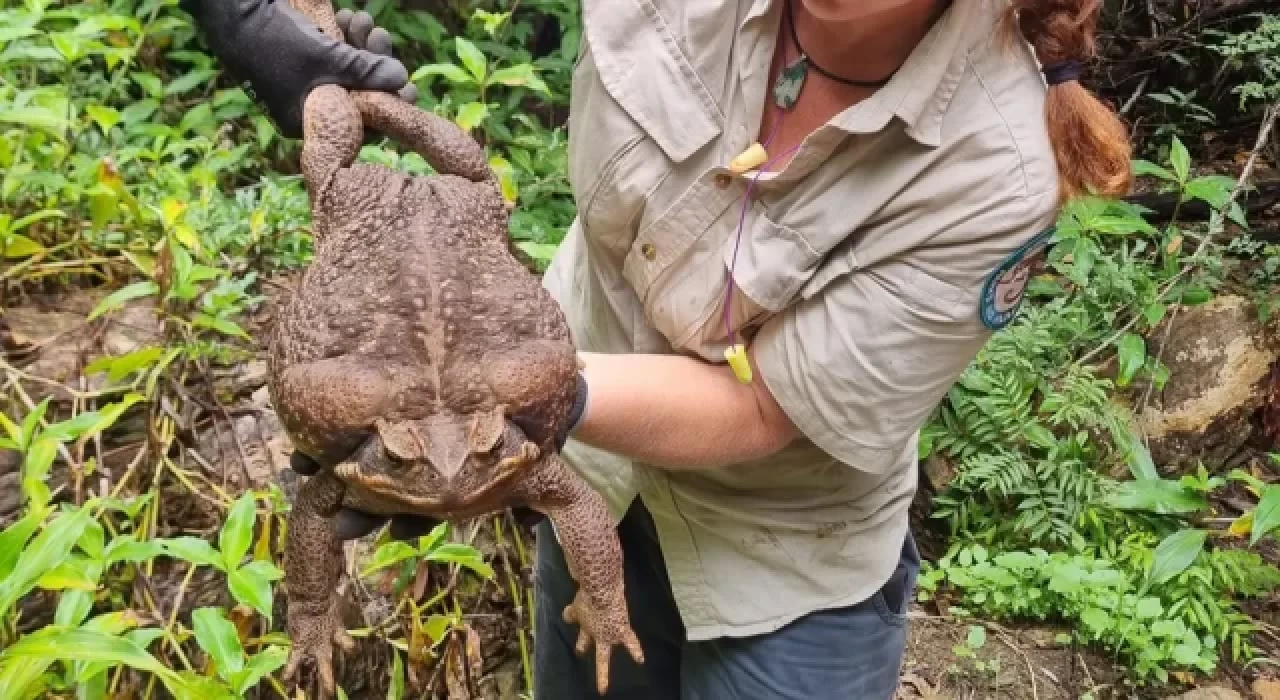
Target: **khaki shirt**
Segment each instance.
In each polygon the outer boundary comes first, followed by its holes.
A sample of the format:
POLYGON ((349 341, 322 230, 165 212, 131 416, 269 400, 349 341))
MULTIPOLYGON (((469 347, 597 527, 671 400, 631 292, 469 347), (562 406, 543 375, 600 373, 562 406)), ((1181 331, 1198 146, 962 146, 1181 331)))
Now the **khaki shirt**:
MULTIPOLYGON (((814 610, 856 604, 878 591, 897 565, 915 489, 918 430, 988 337, 1016 311, 1027 274, 1018 263, 1044 242, 1058 207, 1057 171, 1044 124, 1045 84, 1028 45, 997 31, 1006 3, 989 0, 956 0, 889 84, 811 134, 784 170, 760 176, 748 210, 734 268, 733 323, 753 345, 763 380, 806 438, 768 459, 715 470, 667 472, 569 441, 564 456, 608 501, 618 519, 638 494, 652 513, 689 640, 766 633, 814 610)), ((727 164, 756 141, 782 5, 780 0, 583 0, 584 45, 572 82, 569 171, 579 213, 546 275, 545 285, 565 309, 579 350, 606 353, 684 353, 724 362, 723 306, 747 176, 734 176, 727 164)))

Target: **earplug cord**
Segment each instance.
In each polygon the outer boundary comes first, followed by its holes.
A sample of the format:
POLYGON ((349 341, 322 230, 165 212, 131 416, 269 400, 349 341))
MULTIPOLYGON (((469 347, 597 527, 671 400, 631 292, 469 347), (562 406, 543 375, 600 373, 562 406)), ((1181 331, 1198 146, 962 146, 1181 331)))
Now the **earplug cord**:
MULTIPOLYGON (((771 158, 758 168, 754 176, 749 182, 744 195, 739 220, 735 237, 735 242, 729 270, 724 307, 723 320, 727 341, 730 347, 737 345, 737 331, 733 328, 730 320, 733 294, 733 290, 735 285, 734 274, 736 267, 736 261, 745 222, 745 215, 751 201, 752 192, 761 174, 774 163, 798 150, 801 144, 797 144, 783 153, 771 158)), ((785 117, 785 111, 782 111, 762 146, 767 150, 769 145, 773 140, 785 117)))

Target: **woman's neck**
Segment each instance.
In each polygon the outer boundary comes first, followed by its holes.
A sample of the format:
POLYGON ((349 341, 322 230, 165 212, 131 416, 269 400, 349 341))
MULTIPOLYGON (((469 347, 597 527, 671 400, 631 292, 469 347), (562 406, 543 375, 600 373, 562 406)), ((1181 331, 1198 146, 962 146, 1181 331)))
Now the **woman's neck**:
POLYGON ((797 37, 804 50, 814 62, 839 76, 857 80, 877 80, 897 71, 951 0, 784 0, 792 3, 797 37))

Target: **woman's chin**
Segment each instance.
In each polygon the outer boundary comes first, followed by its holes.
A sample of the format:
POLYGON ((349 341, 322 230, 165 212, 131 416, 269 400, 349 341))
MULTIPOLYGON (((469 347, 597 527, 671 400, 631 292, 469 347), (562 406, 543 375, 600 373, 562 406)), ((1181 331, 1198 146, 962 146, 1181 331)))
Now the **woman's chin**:
POLYGON ((846 23, 884 12, 899 5, 907 4, 913 0, 881 0, 874 2, 865 2, 861 0, 800 0, 808 14, 820 21, 830 23, 846 23))

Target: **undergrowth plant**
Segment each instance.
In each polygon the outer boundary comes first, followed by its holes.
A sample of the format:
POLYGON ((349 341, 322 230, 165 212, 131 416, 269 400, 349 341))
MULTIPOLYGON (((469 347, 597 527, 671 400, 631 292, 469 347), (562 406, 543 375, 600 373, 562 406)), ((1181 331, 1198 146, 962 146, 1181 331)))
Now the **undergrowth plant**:
MULTIPOLYGON (((22 494, 18 513, 0 513, 0 678, 3 697, 273 697, 285 694, 277 677, 290 645, 278 606, 288 500, 277 483, 254 483, 247 472, 228 485, 237 458, 211 465, 195 448, 201 434, 236 430, 215 373, 251 359, 262 343, 250 321, 269 296, 268 279, 304 266, 311 257, 309 201, 297 171, 298 143, 282 139, 263 112, 208 54, 176 0, 23 0, 0 6, 0 264, 0 309, 30 296, 87 290, 93 299, 84 321, 89 332, 140 308, 157 321, 158 332, 122 352, 85 357, 75 377, 41 377, 0 356, 0 451, 18 456, 22 494), (218 520, 215 527, 172 520, 171 508, 183 499, 198 502, 218 520), (183 604, 209 581, 228 606, 183 604), (31 391, 53 385, 64 393, 32 401, 31 391), (107 456, 123 449, 134 457, 108 467, 107 456)), ((574 214, 565 171, 564 104, 579 39, 575 4, 536 0, 506 9, 484 2, 458 2, 437 16, 376 1, 366 6, 393 35, 421 90, 420 106, 454 120, 484 144, 513 210, 511 234, 537 266, 544 266, 574 214)), ((405 696, 424 667, 455 668, 472 662, 476 641, 472 605, 502 593, 516 610, 521 651, 528 660, 528 554, 521 533, 501 517, 485 525, 484 539, 497 539, 496 553, 480 554, 477 529, 461 532, 443 526, 415 542, 377 541, 356 575, 360 589, 382 591, 395 604, 352 636, 379 639, 393 656, 389 697, 405 696)), ((419 174, 432 171, 420 157, 386 141, 367 144, 360 158, 419 174)))
MULTIPOLYGON (((1134 682, 1165 681, 1173 670, 1212 672, 1223 657, 1238 662, 1252 657, 1251 622, 1238 608, 1238 598, 1263 594, 1280 585, 1280 571, 1253 552, 1232 546, 1251 533, 1246 547, 1280 526, 1280 486, 1264 484, 1240 470, 1218 477, 1206 469, 1174 479, 1161 476, 1141 438, 1135 433, 1127 397, 1137 381, 1157 391, 1170 378, 1168 369, 1143 340, 1179 309, 1209 301, 1224 283, 1224 245, 1174 219, 1161 227, 1148 222, 1142 207, 1083 196, 1065 205, 1051 243, 1046 272, 1027 291, 1034 300, 1014 324, 996 334, 948 395, 922 434, 922 456, 952 462, 957 476, 935 499, 933 516, 945 522, 955 538, 949 552, 921 575, 921 597, 949 599, 952 611, 1000 618, 1049 620, 1070 625, 1076 641, 1106 648, 1127 661, 1134 682), (1200 521, 1210 508, 1209 494, 1239 480, 1259 499, 1257 507, 1229 526, 1215 529, 1200 521)), ((1242 209, 1229 198, 1235 181, 1216 175, 1193 177, 1187 149, 1174 137, 1164 166, 1138 160, 1134 170, 1157 179, 1182 202, 1200 200, 1241 227, 1247 226, 1242 209)))

